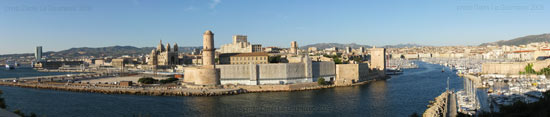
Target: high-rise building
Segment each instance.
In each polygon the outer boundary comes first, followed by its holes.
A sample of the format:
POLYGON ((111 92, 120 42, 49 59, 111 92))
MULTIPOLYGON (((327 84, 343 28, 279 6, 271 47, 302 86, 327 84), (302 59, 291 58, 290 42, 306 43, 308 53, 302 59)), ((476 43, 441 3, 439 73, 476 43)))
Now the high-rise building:
POLYGON ((36 48, 35 57, 35 61, 42 61, 42 46, 37 46, 36 48))

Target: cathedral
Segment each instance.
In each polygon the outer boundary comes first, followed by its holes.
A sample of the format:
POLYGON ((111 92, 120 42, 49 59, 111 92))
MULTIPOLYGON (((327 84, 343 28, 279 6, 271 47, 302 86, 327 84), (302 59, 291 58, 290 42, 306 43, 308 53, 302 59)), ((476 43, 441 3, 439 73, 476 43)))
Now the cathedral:
POLYGON ((148 58, 148 65, 162 66, 166 66, 179 65, 180 63, 180 61, 178 55, 178 47, 175 43, 172 49, 169 43, 165 46, 162 43, 162 39, 155 50, 154 48, 148 58))

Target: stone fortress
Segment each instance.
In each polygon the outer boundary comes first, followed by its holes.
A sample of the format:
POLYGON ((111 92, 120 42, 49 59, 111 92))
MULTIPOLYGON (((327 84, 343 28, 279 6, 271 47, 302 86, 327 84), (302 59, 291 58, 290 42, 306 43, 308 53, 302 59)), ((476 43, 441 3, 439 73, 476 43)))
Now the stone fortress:
POLYGON ((251 45, 247 41, 246 36, 240 35, 233 36, 233 43, 222 46, 223 51, 221 51, 216 62, 216 50, 214 47, 214 34, 208 30, 203 35, 202 66, 197 66, 184 68, 184 75, 183 84, 188 87, 209 88, 219 88, 220 85, 232 84, 237 85, 278 85, 306 83, 311 83, 315 82, 320 78, 326 79, 326 81, 331 81, 338 85, 350 85, 354 83, 370 80, 385 76, 384 72, 385 68, 385 48, 376 48, 370 49, 371 55, 371 63, 347 64, 335 64, 334 61, 313 61, 308 53, 300 53, 297 41, 292 41, 287 51, 280 53, 271 53, 261 52, 261 49, 250 49, 251 45), (282 57, 286 60, 273 63, 270 62, 270 57, 276 57, 277 56, 282 57))
POLYGON ((185 84, 189 87, 197 86, 204 87, 210 87, 210 88, 219 86, 220 84, 220 69, 216 68, 215 61, 214 35, 210 30, 207 30, 203 35, 203 48, 202 57, 203 65, 201 66, 193 67, 189 67, 184 69, 184 84, 185 84))

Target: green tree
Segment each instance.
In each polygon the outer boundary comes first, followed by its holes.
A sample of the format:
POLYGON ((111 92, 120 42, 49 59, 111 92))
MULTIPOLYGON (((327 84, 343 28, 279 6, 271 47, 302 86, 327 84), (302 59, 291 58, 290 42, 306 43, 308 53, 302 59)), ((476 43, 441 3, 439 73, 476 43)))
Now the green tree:
POLYGON ((352 59, 358 63, 362 63, 363 61, 361 57, 355 57, 352 59))
POLYGON ((273 56, 268 58, 268 61, 271 63, 279 63, 281 60, 281 56, 279 55, 277 56, 273 56))
POLYGON ((324 78, 318 78, 317 83, 320 85, 326 85, 327 84, 324 78))
POLYGON ((171 83, 179 80, 176 78, 172 78, 174 77, 166 79, 165 79, 158 81, 162 84, 164 84, 171 83))
POLYGON ((525 73, 528 74, 536 74, 536 72, 533 68, 533 64, 529 63, 524 69, 525 69, 525 73))
POLYGON ((14 113, 21 116, 21 117, 25 117, 24 113, 22 112, 18 109, 14 111, 14 113))
POLYGON ((150 77, 142 77, 144 78, 140 78, 138 81, 139 83, 146 84, 153 84, 159 81, 150 77))

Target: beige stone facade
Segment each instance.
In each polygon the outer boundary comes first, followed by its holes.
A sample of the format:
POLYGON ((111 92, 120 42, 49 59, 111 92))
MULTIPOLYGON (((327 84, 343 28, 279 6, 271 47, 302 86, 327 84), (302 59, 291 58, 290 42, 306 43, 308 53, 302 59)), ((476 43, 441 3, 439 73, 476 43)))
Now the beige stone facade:
POLYGON ((183 80, 185 84, 189 84, 191 86, 197 86, 195 85, 204 86, 206 85, 211 86, 215 86, 220 85, 220 69, 216 68, 215 64, 214 53, 215 55, 214 40, 214 34, 209 30, 207 30, 203 35, 203 52, 202 61, 203 65, 198 67, 193 67, 185 68, 184 71, 184 80, 183 80))
POLYGON ((386 67, 386 58, 385 53, 386 55, 386 49, 384 48, 373 48, 371 49, 370 50, 371 56, 370 65, 371 69, 381 71, 385 71, 386 67))
POLYGON ((162 40, 161 40, 156 49, 152 50, 152 51, 147 59, 148 65, 152 65, 157 66, 157 65, 162 66, 166 66, 177 65, 181 64, 179 62, 178 47, 176 43, 172 49, 168 43, 166 47, 162 44, 162 40))
POLYGON ((335 85, 347 85, 352 84, 354 83, 368 80, 369 76, 369 68, 368 64, 337 64, 336 67, 336 77, 334 81, 335 85))
POLYGON ((294 54, 298 54, 298 45, 296 41, 292 41, 291 43, 290 52, 288 53, 294 54))
POLYGON ((525 72, 525 67, 529 64, 533 64, 533 68, 535 71, 539 71, 544 68, 549 66, 550 64, 550 60, 546 60, 545 61, 541 61, 521 62, 515 62, 495 63, 483 63, 482 66, 482 72, 480 73, 487 74, 501 74, 516 75, 520 73, 518 72, 525 72))
POLYGON ((258 44, 250 44, 247 40, 247 36, 245 35, 234 35, 233 38, 233 42, 230 44, 226 44, 222 45, 219 51, 221 53, 244 53, 259 52, 263 51, 262 48, 262 46, 258 44))
POLYGON ((219 56, 220 64, 267 64, 270 62, 268 61, 269 57, 268 54, 264 52, 255 52, 253 53, 230 53, 220 54, 219 56))

